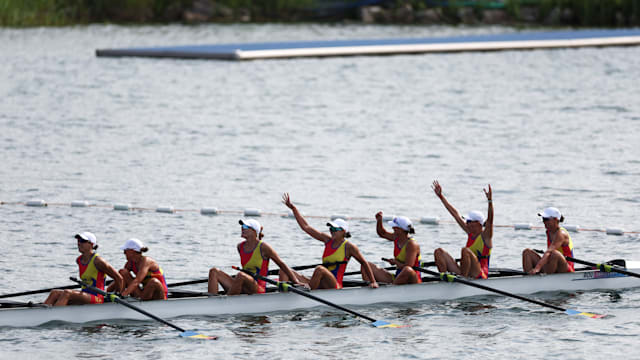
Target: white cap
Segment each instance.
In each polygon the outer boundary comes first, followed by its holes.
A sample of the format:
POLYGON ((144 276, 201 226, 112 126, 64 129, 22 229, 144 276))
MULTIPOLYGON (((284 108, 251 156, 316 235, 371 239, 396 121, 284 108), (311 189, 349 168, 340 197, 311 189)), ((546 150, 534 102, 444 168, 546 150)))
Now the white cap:
POLYGON ((481 212, 477 211, 470 211, 467 215, 465 219, 467 221, 477 221, 481 223, 482 224, 484 224, 485 220, 484 216, 481 212))
POLYGON ((259 235, 261 233, 262 227, 260 223, 257 220, 251 219, 247 220, 239 220, 239 224, 248 226, 249 228, 253 229, 256 233, 256 235, 259 235))
POLYGON ((345 232, 349 232, 349 224, 344 220, 340 218, 338 218, 336 219, 331 221, 327 223, 327 226, 338 228, 342 228, 345 232))
POLYGON ((406 217, 402 216, 398 216, 393 218, 393 220, 388 222, 388 225, 392 227, 397 227, 402 229, 406 231, 409 231, 412 226, 412 224, 411 220, 406 217))
POLYGON ((95 245, 97 244, 97 240, 95 235, 93 233, 89 232, 84 232, 77 234, 73 237, 76 238, 80 238, 87 241, 91 242, 94 246, 95 245))
POLYGON ((560 211, 556 208, 554 207, 548 207, 544 209, 542 213, 538 213, 538 216, 542 216, 544 218, 552 218, 561 219, 562 215, 560 211))
POLYGON ((137 252, 141 252, 141 249, 145 247, 145 245, 140 240, 135 238, 131 238, 126 241, 124 245, 119 248, 122 250, 129 250, 129 249, 133 250, 137 252))

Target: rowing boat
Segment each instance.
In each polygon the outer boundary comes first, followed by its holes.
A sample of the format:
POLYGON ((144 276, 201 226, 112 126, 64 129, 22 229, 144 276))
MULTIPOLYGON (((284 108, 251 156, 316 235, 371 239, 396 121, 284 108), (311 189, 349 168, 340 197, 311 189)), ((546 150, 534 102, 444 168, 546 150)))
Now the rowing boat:
MULTIPOLYGON (((304 297, 289 293, 270 292, 265 294, 229 296, 194 296, 152 301, 131 301, 138 307, 163 318, 173 318, 183 316, 209 316, 239 314, 257 314, 311 308, 324 305, 304 297)), ((342 306, 361 306, 382 303, 403 303, 447 300, 482 295, 492 294, 480 289, 456 283, 443 283, 431 278, 425 278, 422 284, 398 285, 388 285, 375 289, 364 286, 354 287, 337 290, 317 290, 310 292, 318 297, 342 306)), ((517 294, 528 294, 553 291, 606 290, 640 287, 640 279, 612 272, 604 272, 594 269, 580 269, 573 273, 542 275, 512 275, 514 272, 499 272, 485 280, 473 280, 490 287, 517 294)), ((24 306, 20 307, 0 308, 0 326, 19 327, 31 327, 53 322, 85 323, 121 319, 148 320, 142 314, 113 303, 106 303, 98 305, 76 305, 60 307, 24 306)), ((640 262, 626 261, 626 269, 636 272, 640 270, 640 262)))

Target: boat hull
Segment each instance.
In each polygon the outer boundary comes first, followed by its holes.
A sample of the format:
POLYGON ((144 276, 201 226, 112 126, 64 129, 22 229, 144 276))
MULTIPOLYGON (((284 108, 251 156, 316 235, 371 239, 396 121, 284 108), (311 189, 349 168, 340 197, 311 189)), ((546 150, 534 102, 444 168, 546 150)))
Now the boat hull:
MULTIPOLYGON (((251 295, 198 297, 131 303, 155 315, 166 319, 183 316, 209 316, 235 314, 255 314, 311 308, 326 305, 293 293, 273 293, 251 295)), ((490 295, 494 293, 458 283, 426 282, 421 284, 395 286, 389 285, 374 289, 366 287, 347 288, 339 290, 315 290, 312 294, 333 303, 345 306, 361 306, 382 303, 401 303, 448 300, 481 295, 490 295)), ((486 286, 521 295, 542 292, 632 288, 640 286, 640 279, 615 273, 608 273, 595 270, 584 270, 572 273, 532 276, 517 275, 492 278, 485 280, 473 280, 486 286)), ((112 303, 97 305, 80 305, 61 307, 0 309, 0 326, 23 327, 30 327, 56 321, 75 323, 82 323, 121 319, 149 320, 146 316, 120 305, 112 303)), ((628 271, 640 271, 640 263, 627 262, 628 271)))

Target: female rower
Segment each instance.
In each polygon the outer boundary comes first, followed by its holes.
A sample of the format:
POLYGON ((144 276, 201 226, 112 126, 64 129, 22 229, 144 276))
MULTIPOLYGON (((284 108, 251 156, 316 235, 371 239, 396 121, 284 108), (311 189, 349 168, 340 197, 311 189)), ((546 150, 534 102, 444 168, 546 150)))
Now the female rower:
MULTIPOLYGON (((262 232, 263 228, 258 221, 252 219, 250 220, 238 220, 241 227, 241 237, 246 240, 237 244, 237 250, 240 256, 242 269, 266 277, 268 274, 269 260, 272 259, 279 267, 282 273, 288 274, 293 279, 293 272, 280 258, 274 249, 261 239, 265 236, 262 232)), ((232 277, 224 272, 216 268, 212 268, 209 272, 208 287, 208 292, 212 294, 218 294, 218 285, 222 286, 228 295, 248 294, 265 293, 266 283, 264 280, 257 280, 244 272, 238 272, 236 276, 232 277)), ((303 286, 305 285, 294 280, 294 284, 303 286)))
POLYGON ((433 181, 433 189, 435 193, 441 200, 445 207, 468 236, 467 244, 461 251, 460 265, 458 265, 451 255, 441 248, 436 249, 434 253, 435 261, 439 271, 442 272, 449 271, 466 277, 486 279, 488 277, 489 263, 492 248, 493 220, 492 189, 488 184, 488 190, 483 189, 488 201, 488 213, 486 223, 483 215, 478 211, 470 211, 465 220, 451 204, 447 200, 442 193, 442 188, 438 181, 433 181))
POLYGON ((574 272, 574 263, 566 260, 565 256, 573 257, 573 245, 572 240, 567 230, 560 226, 560 223, 564 221, 564 217, 556 207, 547 207, 543 212, 538 214, 542 219, 546 229, 547 243, 547 249, 542 257, 533 250, 528 248, 524 250, 522 256, 523 270, 530 274, 536 274, 540 272, 548 273, 555 273, 574 272))
MULTIPOLYGON (((168 290, 163 270, 154 259, 147 256, 141 255, 149 249, 139 240, 135 238, 130 238, 120 249, 124 251, 127 261, 123 269, 118 270, 123 277, 125 290, 120 294, 126 296, 130 295, 145 300, 167 300, 168 290)), ((112 288, 110 285, 109 289, 111 292, 112 288)))
MULTIPOLYGON (((123 280, 120 274, 105 260, 98 255, 95 251, 98 247, 96 238, 94 234, 89 232, 84 232, 76 235, 78 249, 81 254, 76 260, 79 268, 79 276, 82 281, 99 289, 104 291, 105 279, 105 275, 109 275, 114 281, 114 288, 121 290, 123 286, 123 280)), ((44 304, 56 306, 63 306, 73 304, 102 304, 104 300, 103 296, 83 287, 82 291, 53 289, 44 304)))
MULTIPOLYGON (((417 242, 411 235, 415 233, 412 223, 408 218, 401 216, 395 217, 387 223, 392 227, 393 232, 387 232, 383 225, 383 214, 380 210, 375 216, 377 222, 376 227, 377 235, 394 243, 394 259, 383 259, 396 266, 396 270, 395 274, 390 273, 375 264, 368 262, 377 281, 388 283, 392 283, 396 285, 401 284, 421 283, 421 276, 411 267, 420 266, 420 248, 417 242)), ((365 281, 369 281, 363 268, 362 271, 363 277, 365 281)))
MULTIPOLYGON (((312 290, 317 289, 338 289, 342 288, 343 277, 348 262, 352 256, 361 264, 362 268, 363 279, 374 279, 370 282, 369 286, 376 289, 378 285, 368 263, 362 255, 356 245, 346 240, 350 236, 348 224, 344 219, 337 219, 328 223, 330 234, 323 233, 315 229, 309 225, 293 203, 291 202, 289 194, 285 193, 283 196, 283 203, 292 211, 300 228, 315 239, 324 243, 325 247, 323 255, 323 265, 317 266, 311 278, 309 279, 294 271, 297 280, 308 284, 312 290), (340 262, 342 264, 334 264, 340 262), (331 265, 327 264, 335 263, 331 265)), ((286 281, 287 278, 281 276, 281 280, 286 281)))

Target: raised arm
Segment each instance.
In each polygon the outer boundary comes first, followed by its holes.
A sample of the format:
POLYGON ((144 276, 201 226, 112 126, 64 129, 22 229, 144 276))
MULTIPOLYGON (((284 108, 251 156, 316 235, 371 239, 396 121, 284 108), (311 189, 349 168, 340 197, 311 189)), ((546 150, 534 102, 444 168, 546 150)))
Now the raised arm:
POLYGON ((331 240, 331 237, 327 234, 319 231, 309 225, 304 218, 295 205, 291 202, 290 197, 288 193, 283 194, 282 202, 290 209, 291 209, 298 224, 302 230, 315 239, 323 242, 324 243, 331 240))
POLYGON ((470 233, 466 225, 466 222, 464 221, 455 207, 449 203, 442 193, 442 188, 436 179, 433 183, 432 187, 435 193, 442 202, 445 207, 449 212, 461 228, 467 233, 470 233))
POLYGON ((494 210, 492 202, 492 190, 490 184, 488 186, 488 190, 484 189, 483 190, 487 198, 488 204, 488 208, 487 217, 484 230, 482 236, 484 242, 487 247, 492 248, 493 223, 494 214, 494 210))
POLYGON ((107 262, 99 256, 97 256, 94 262, 97 269, 105 273, 114 280, 114 287, 111 289, 115 289, 118 293, 123 291, 123 279, 119 272, 114 268, 107 262))
POLYGON ((375 215, 376 221, 376 229, 378 236, 388 240, 390 241, 394 241, 393 235, 394 234, 387 231, 386 230, 383 225, 383 213, 384 212, 380 211, 375 215))
POLYGON ((362 255, 356 245, 350 242, 347 242, 346 247, 346 252, 345 254, 347 258, 353 257, 361 264, 363 269, 366 274, 368 279, 374 279, 369 286, 373 288, 378 288, 379 286, 376 281, 368 261, 362 255))

